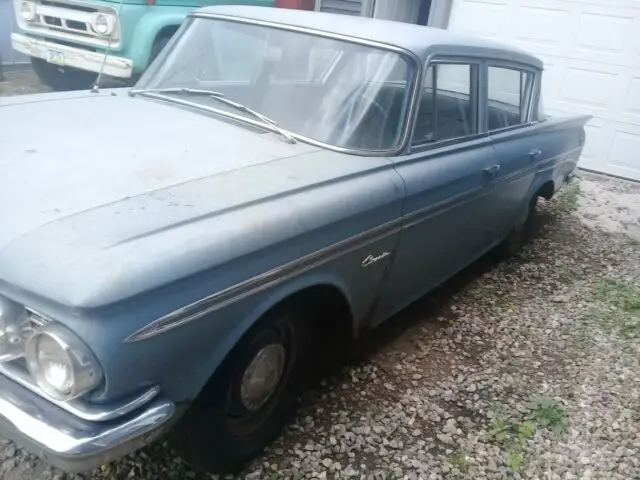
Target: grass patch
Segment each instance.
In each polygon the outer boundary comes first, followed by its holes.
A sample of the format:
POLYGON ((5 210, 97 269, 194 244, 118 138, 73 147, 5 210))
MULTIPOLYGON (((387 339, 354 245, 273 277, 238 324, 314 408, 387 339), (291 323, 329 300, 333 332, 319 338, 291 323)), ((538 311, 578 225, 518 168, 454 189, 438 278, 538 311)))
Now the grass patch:
POLYGON ((607 279, 596 285, 595 296, 600 305, 592 313, 593 317, 605 333, 611 334, 615 332, 625 339, 633 339, 640 338, 640 289, 631 283, 617 279, 607 279))
POLYGON ((602 302, 636 316, 640 316, 640 290, 634 285, 625 281, 617 279, 606 279, 598 284, 596 288, 596 298, 602 302))
POLYGON ((562 211, 568 212, 572 212, 578 209, 581 194, 581 190, 580 185, 577 181, 568 185, 564 190, 562 194, 559 199, 559 204, 562 211))
POLYGON ((534 436, 536 431, 536 425, 530 421, 519 421, 500 414, 492 420, 489 426, 489 436, 491 441, 498 445, 508 453, 506 464, 509 469, 515 473, 520 472, 524 461, 524 454, 523 449, 526 441, 534 436))
POLYGON ((610 334, 615 332, 621 337, 626 340, 636 339, 640 338, 640 317, 629 315, 624 312, 602 308, 598 308, 592 313, 593 317, 605 333, 610 334))
POLYGON ((514 473, 520 472, 525 462, 525 454, 524 447, 528 439, 533 438, 539 429, 545 429, 558 434, 564 433, 568 430, 569 418, 563 407, 556 401, 543 397, 534 397, 528 404, 529 413, 523 418, 519 419, 507 416, 499 410, 495 417, 491 421, 488 428, 488 440, 506 452, 506 465, 509 470, 514 473))

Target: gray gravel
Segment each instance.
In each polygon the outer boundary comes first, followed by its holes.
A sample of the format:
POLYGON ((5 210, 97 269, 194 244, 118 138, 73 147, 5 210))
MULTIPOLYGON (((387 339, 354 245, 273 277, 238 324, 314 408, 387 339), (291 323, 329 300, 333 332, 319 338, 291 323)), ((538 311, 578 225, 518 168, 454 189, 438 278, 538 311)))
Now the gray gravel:
MULTIPOLYGON (((629 193, 630 188, 612 180, 603 181, 589 177, 581 180, 580 192, 607 191, 609 210, 592 197, 582 197, 575 186, 551 202, 541 202, 538 236, 518 257, 500 264, 488 256, 357 343, 340 368, 303 396, 299 412, 282 435, 241 477, 249 479, 320 478, 397 479, 640 479, 640 321, 633 315, 640 315, 640 252, 637 241, 624 234, 639 224, 625 214, 624 228, 613 235, 604 223, 617 215, 616 192, 629 193)), ((193 472, 163 444, 157 444, 109 466, 82 476, 64 475, 5 441, 0 446, 0 478, 9 479, 202 479, 211 477, 193 472)), ((640 193, 634 190, 632 199, 635 203, 640 193)))
POLYGON ((42 84, 30 69, 22 68, 5 71, 5 81, 0 81, 0 96, 9 96, 47 92, 51 90, 42 84))

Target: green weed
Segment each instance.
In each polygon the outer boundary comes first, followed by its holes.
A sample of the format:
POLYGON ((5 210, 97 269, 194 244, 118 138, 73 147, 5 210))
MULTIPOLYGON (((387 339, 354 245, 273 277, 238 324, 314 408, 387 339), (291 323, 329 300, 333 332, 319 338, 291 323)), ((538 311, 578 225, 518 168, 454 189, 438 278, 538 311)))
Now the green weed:
POLYGON ((556 434, 560 434, 564 433, 568 430, 569 422, 568 415, 562 406, 554 400, 543 397, 536 397, 529 402, 528 407, 530 411, 529 415, 529 419, 537 425, 550 430, 556 434))
POLYGON ((581 189, 579 183, 575 182, 567 186, 564 190, 560 197, 560 206, 563 211, 568 212, 572 212, 578 209, 581 193, 581 189))
POLYGON ((510 452, 507 461, 507 467, 513 472, 520 472, 524 459, 522 452, 510 452))
POLYGON ((461 453, 457 453, 450 458, 449 463, 456 468, 462 473, 467 473, 469 470, 470 462, 467 456, 461 453))

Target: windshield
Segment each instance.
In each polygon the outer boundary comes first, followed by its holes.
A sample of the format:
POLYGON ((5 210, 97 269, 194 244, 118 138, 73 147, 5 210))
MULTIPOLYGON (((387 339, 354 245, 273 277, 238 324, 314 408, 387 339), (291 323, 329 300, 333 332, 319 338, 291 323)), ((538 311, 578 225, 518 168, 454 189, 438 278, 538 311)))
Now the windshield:
POLYGON ((405 112, 414 75, 413 69, 400 54, 389 50, 277 28, 215 19, 191 18, 177 39, 158 58, 136 86, 136 90, 167 90, 161 94, 170 98, 185 97, 189 89, 210 90, 219 96, 190 95, 189 102, 255 120, 249 113, 219 101, 223 97, 264 116, 285 131, 326 144, 348 149, 385 151, 397 148, 404 126, 405 112))

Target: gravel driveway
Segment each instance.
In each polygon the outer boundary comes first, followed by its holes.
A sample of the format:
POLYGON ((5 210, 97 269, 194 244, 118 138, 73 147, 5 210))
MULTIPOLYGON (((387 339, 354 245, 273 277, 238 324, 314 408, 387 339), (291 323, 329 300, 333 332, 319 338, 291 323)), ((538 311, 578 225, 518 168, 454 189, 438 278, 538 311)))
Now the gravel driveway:
MULTIPOLYGON (((342 367, 305 394, 298 413, 280 439, 242 475, 248 479, 321 478, 396 479, 640 479, 640 185, 586 175, 551 202, 541 202, 537 237, 517 258, 500 263, 488 256, 359 342, 342 361, 342 367)), ((0 478, 16 480, 77 479, 203 479, 211 477, 193 472, 162 443, 83 476, 61 474, 4 440, 0 445, 0 478)))

